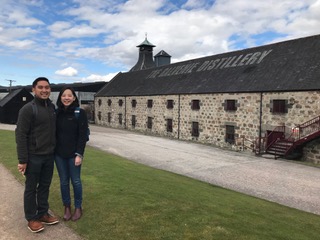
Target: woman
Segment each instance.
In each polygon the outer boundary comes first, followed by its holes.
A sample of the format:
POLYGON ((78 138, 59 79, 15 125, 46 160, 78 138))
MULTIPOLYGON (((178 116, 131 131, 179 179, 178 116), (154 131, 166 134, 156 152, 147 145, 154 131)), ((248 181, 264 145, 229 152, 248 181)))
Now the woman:
POLYGON ((60 92, 57 101, 57 119, 56 130, 57 140, 55 154, 55 160, 60 179, 60 186, 63 203, 65 207, 64 215, 63 219, 67 221, 70 220, 76 221, 82 217, 82 186, 80 174, 87 138, 88 123, 85 111, 79 108, 79 101, 74 90, 70 87, 65 87, 60 92), (74 193, 74 200, 75 210, 72 216, 71 211, 70 182, 70 179, 72 184, 74 193))

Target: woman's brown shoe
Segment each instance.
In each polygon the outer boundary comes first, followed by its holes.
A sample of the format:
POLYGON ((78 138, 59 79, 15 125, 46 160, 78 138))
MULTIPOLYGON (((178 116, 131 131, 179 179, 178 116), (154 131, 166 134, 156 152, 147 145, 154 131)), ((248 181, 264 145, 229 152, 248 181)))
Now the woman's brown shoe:
POLYGON ((71 207, 69 206, 65 206, 64 217, 62 218, 66 221, 69 221, 71 218, 72 217, 71 212, 71 207))
POLYGON ((80 208, 75 208, 75 209, 74 213, 71 219, 72 221, 76 221, 80 219, 82 215, 82 209, 80 208))

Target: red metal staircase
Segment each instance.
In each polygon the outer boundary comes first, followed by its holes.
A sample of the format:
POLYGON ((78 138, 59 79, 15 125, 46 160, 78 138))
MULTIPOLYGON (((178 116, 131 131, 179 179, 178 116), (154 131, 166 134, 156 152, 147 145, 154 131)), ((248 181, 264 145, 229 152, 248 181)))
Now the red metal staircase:
POLYGON ((280 126, 276 127, 273 131, 268 132, 267 136, 266 147, 265 152, 270 154, 275 155, 275 158, 280 157, 286 157, 296 149, 300 147, 304 144, 319 137, 320 137, 320 116, 312 119, 304 123, 299 125, 292 129, 291 133, 286 133, 286 126, 280 126))

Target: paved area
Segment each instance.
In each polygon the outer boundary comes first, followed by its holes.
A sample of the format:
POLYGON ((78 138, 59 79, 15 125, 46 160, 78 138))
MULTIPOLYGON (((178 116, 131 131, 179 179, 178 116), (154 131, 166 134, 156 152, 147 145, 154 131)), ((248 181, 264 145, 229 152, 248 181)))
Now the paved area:
POLYGON ((55 239, 74 240, 78 240, 82 239, 62 222, 56 225, 49 226, 45 226, 45 230, 43 232, 35 234, 31 232, 27 229, 27 222, 24 218, 23 205, 23 194, 24 188, 22 184, 18 182, 8 170, 0 163, 0 194, 1 198, 0 207, 0 240, 15 240, 19 239, 28 240, 37 240, 35 239, 44 240, 55 239))
MULTIPOLYGON (((269 159, 247 154, 228 151, 204 145, 139 134, 133 132, 96 126, 92 125, 89 145, 152 167, 169 171, 237 191, 308 212, 320 215, 320 168, 312 167, 282 160, 269 159)), ((22 200, 23 186, 15 180, 13 176, 0 164, 0 194, 1 198, 0 205, 0 239, 21 239, 21 235, 26 239, 81 239, 62 223, 55 226, 49 226, 42 234, 32 234, 26 227, 26 222, 23 216, 23 205, 22 200)), ((0 129, 6 129, 13 130, 16 126, 0 124, 0 129)))

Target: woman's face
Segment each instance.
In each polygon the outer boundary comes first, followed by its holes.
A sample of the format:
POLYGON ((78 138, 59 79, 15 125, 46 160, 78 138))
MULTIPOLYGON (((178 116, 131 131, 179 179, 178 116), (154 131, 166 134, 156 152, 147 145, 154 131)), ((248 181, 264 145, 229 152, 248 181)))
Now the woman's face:
POLYGON ((71 90, 70 89, 66 89, 61 96, 61 100, 62 104, 66 107, 70 106, 75 100, 76 99, 71 90))

